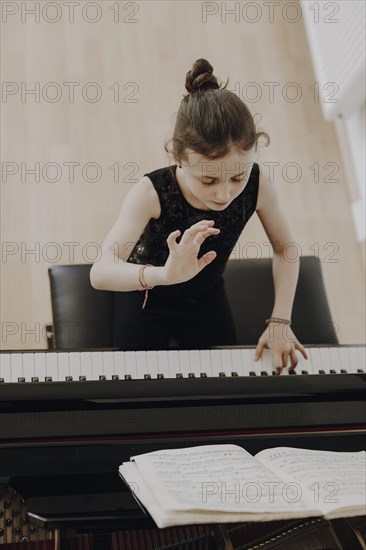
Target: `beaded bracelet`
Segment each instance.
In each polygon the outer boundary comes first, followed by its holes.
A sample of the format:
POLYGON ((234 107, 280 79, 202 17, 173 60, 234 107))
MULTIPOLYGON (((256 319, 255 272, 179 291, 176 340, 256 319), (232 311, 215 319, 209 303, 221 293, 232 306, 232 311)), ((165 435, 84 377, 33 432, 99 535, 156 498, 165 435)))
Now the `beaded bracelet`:
POLYGON ((269 317, 271 318, 266 319, 265 323, 268 324, 271 322, 273 322, 285 324, 290 326, 292 323, 292 321, 290 320, 285 319, 281 318, 273 317, 269 317))
POLYGON ((145 291, 145 296, 144 301, 142 307, 142 309, 144 309, 148 298, 148 291, 152 289, 154 287, 149 287, 147 286, 143 276, 143 272, 146 267, 151 266, 153 265, 151 264, 146 264, 142 266, 141 267, 139 271, 139 282, 141 286, 142 287, 137 290, 141 291, 145 291))

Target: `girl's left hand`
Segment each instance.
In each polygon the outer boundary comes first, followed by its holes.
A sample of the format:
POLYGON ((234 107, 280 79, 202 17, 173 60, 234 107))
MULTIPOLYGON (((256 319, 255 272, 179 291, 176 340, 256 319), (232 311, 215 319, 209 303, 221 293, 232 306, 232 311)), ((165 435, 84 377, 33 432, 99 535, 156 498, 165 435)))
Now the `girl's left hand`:
POLYGON ((281 374, 283 368, 287 367, 290 360, 289 372, 291 371, 298 365, 298 358, 295 350, 299 350, 301 352, 305 359, 308 359, 305 349, 297 339, 290 327, 288 325, 276 323, 270 323, 259 339, 258 342, 255 355, 255 360, 258 360, 262 355, 264 348, 270 348, 272 352, 273 370, 275 370, 277 374, 281 374))

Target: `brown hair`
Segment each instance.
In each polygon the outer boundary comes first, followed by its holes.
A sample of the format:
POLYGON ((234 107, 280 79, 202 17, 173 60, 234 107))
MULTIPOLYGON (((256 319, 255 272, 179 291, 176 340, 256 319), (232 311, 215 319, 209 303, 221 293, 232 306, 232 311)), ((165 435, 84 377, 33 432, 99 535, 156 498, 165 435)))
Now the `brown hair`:
POLYGON ((187 160, 187 148, 211 160, 225 156, 233 146, 239 151, 249 151, 253 146, 257 147, 258 140, 262 135, 267 139, 266 147, 270 142, 270 138, 265 132, 257 130, 251 113, 243 101, 234 93, 226 89, 229 79, 222 88, 213 74, 213 66, 205 59, 198 59, 194 64, 192 69, 186 75, 185 87, 189 94, 184 95, 177 114, 173 137, 164 144, 165 151, 172 154, 174 159, 180 163, 187 160), (170 152, 167 146, 170 141, 174 143, 170 152))

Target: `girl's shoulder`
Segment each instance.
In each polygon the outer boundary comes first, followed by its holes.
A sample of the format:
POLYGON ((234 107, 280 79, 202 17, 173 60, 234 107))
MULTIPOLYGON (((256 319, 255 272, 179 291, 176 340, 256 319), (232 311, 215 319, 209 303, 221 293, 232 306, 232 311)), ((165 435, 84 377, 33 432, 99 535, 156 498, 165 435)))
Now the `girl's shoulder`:
POLYGON ((158 218, 160 215, 160 205, 158 195, 149 177, 145 173, 132 187, 125 196, 122 202, 121 213, 125 215, 128 212, 133 212, 140 217, 145 219, 158 218))
POLYGON ((151 218, 158 219, 161 214, 161 209, 159 197, 155 187, 152 181, 149 176, 145 174, 139 181, 137 185, 139 185, 141 189, 141 193, 143 194, 144 198, 144 202, 148 202, 151 214, 151 218))
POLYGON ((277 200, 277 195, 274 186, 274 182, 269 177, 267 171, 263 171, 258 164, 259 169, 258 186, 258 192, 256 210, 257 211, 272 207, 276 204, 277 200))

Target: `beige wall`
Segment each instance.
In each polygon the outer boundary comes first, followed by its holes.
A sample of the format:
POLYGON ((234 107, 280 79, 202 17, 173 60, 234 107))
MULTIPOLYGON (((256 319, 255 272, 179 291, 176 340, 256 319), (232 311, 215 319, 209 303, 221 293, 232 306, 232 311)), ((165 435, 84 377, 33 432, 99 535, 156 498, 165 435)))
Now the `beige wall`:
MULTIPOLYGON (((212 63, 216 75, 223 80, 230 76, 230 87, 246 98, 246 82, 256 82, 263 98, 248 104, 253 113, 261 113, 260 126, 271 135, 271 145, 260 153, 259 163, 278 162, 274 171, 276 188, 302 254, 316 254, 320 257, 333 317, 341 343, 365 342, 364 271, 360 244, 356 239, 352 220, 349 190, 333 123, 325 122, 311 87, 315 81, 302 21, 289 23, 279 9, 271 23, 262 1, 262 16, 256 24, 247 22, 242 12, 236 23, 234 16, 225 16, 221 2, 178 1, 120 2, 119 22, 113 22, 113 2, 99 0, 100 20, 92 24, 82 17, 81 6, 87 19, 95 18, 96 10, 85 1, 75 8, 73 24, 63 2, 59 2, 60 22, 47 22, 56 15, 55 8, 40 14, 39 24, 28 14, 22 23, 21 3, 33 8, 35 2, 8 2, 20 11, 9 16, 2 26, 2 78, 9 93, 3 100, 2 180, 1 184, 2 208, 1 320, 3 349, 42 348, 46 345, 41 328, 52 319, 47 269, 55 263, 91 263, 98 252, 93 243, 101 244, 118 214, 122 200, 134 183, 144 174, 169 163, 163 147, 164 140, 170 136, 184 89, 185 75, 197 58, 204 57, 212 63), (289 82, 296 82, 303 96, 296 102, 287 101, 282 94, 289 82), (288 182, 283 176, 289 163, 297 163, 303 174, 298 182, 288 182), (39 103, 31 94, 22 97, 21 88, 34 89, 38 82, 40 87, 39 103), (40 167, 39 181, 30 173, 22 175, 22 167, 33 169, 36 162, 40 167), (87 83, 96 83, 103 94, 96 103, 85 99, 94 97, 96 90, 87 83), (74 101, 70 102, 67 82, 77 82, 74 101), (265 82, 277 83, 272 102, 265 82), (67 164, 76 162, 74 182, 70 179, 67 164), (87 163, 96 163, 101 175, 99 181, 91 182, 97 172, 87 163), (49 83, 57 83, 61 96, 57 102, 51 102, 57 89, 49 83), (60 178, 55 182, 56 170, 46 163, 58 163, 60 178), (204 21, 203 9, 218 9, 204 21), (112 167, 118 165, 120 172, 115 182, 112 167), (113 89, 119 87, 119 101, 115 101, 113 89), (314 176, 315 166, 319 166, 319 181, 314 176), (17 171, 5 177, 4 169, 17 171), (334 182, 328 181, 334 169, 334 182)), ((245 243, 254 242, 261 255, 268 256, 267 237, 255 215, 240 238, 241 257, 253 254, 255 247, 247 247, 245 243)), ((255 13, 247 11, 247 18, 253 19, 255 13)), ((289 169, 288 178, 294 178, 294 171, 289 169)), ((252 86, 247 92, 253 98, 252 86)))

